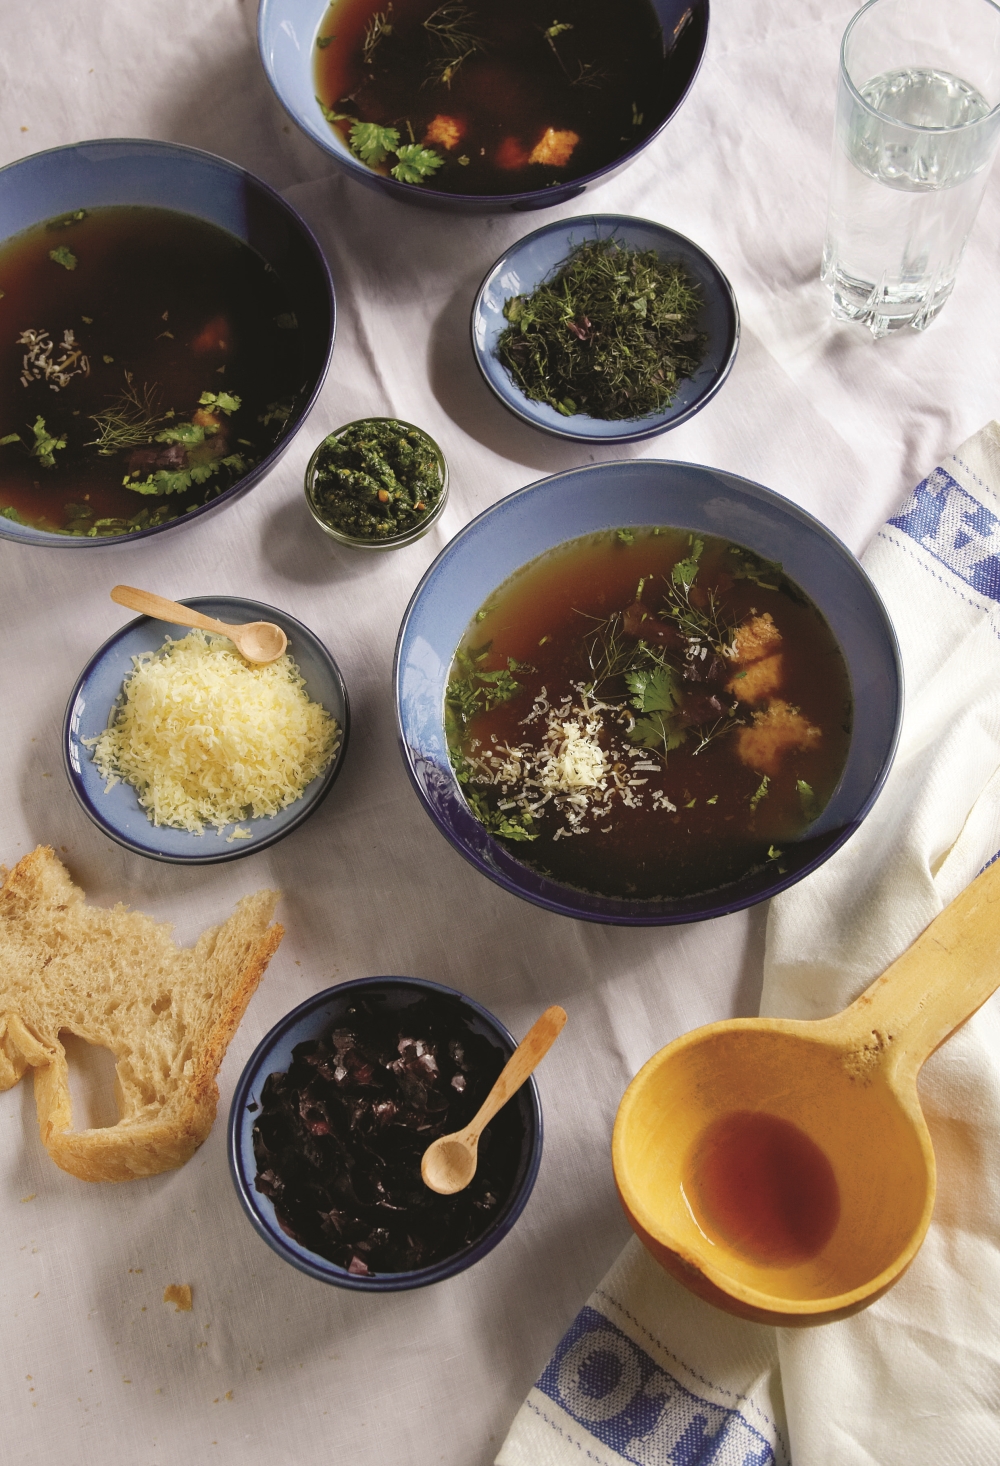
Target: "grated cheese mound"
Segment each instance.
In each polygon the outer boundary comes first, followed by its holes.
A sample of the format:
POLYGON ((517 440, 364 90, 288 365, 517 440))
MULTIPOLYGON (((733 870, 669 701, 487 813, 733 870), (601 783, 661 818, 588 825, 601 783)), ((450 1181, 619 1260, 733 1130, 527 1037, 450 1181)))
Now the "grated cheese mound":
MULTIPOLYGON (((154 825, 168 825, 201 834, 207 825, 222 829, 245 818, 272 816, 302 796, 306 786, 327 767, 341 743, 337 722, 321 705, 309 700, 300 671, 287 653, 267 666, 250 665, 225 637, 193 631, 178 641, 168 637, 161 649, 133 657, 134 671, 127 677, 104 732, 92 741, 94 762, 107 783, 105 793, 121 781, 135 786, 139 802, 154 825)), ((231 838, 249 838, 251 831, 239 830, 231 838)))

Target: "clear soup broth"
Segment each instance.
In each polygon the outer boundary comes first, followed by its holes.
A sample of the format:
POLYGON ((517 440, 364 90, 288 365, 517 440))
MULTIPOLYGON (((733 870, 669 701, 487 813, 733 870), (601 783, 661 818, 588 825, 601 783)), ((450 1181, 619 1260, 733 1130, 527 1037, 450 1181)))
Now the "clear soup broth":
POLYGON ((446 724, 452 764, 473 812, 520 860, 562 883, 606 896, 644 899, 688 896, 726 885, 772 863, 781 871, 783 852, 813 824, 834 791, 846 762, 852 723, 850 682, 844 658, 821 612, 780 567, 729 541, 670 528, 611 531, 568 542, 522 568, 483 603, 457 650, 446 694, 446 724))
POLYGON ((171 520, 217 496, 240 478, 282 438, 303 386, 303 360, 298 327, 281 280, 254 250, 217 226, 172 210, 138 205, 87 209, 40 225, 0 244, 0 514, 41 529, 62 534, 102 536, 125 533, 171 520))

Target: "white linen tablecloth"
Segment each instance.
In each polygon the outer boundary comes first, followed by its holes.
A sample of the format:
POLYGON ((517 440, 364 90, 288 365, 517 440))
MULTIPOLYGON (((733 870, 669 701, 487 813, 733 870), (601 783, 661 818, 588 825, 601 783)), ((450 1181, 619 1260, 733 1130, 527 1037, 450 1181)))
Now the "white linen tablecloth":
POLYGON ((616 1105, 632 1073, 661 1044, 698 1023, 757 1009, 762 975, 763 909, 688 928, 630 931, 570 922, 522 903, 484 882, 438 836, 411 793, 396 748, 389 673, 397 624, 418 578, 452 533, 491 501, 547 473, 603 456, 673 457, 708 463, 761 481, 811 510, 859 551, 912 484, 997 411, 1000 187, 993 178, 951 302, 930 331, 880 343, 831 321, 818 275, 839 40, 851 3, 716 0, 705 63, 692 94, 660 142, 625 174, 560 210, 476 220, 400 207, 346 180, 284 117, 257 64, 251 0, 77 0, 4 0, 0 8, 0 162, 88 136, 154 136, 212 149, 262 174, 304 212, 328 251, 338 291, 339 333, 329 380, 309 422, 267 482, 213 519, 134 546, 80 553, 0 545, 0 748, 0 860, 10 864, 40 841, 53 843, 93 901, 127 900, 192 939, 252 888, 280 885, 286 935, 222 1067, 220 1119, 205 1146, 181 1172, 119 1187, 89 1186, 57 1171, 39 1145, 29 1084, 0 1096, 0 1210, 3 1226, 0 1458, 14 1462, 232 1463, 486 1466, 554 1346, 628 1236, 612 1187, 608 1145, 616 1105), (225 1167, 224 1116, 239 1071, 262 1034, 292 1005, 334 980, 393 971, 438 979, 474 994, 520 1035, 548 1002, 566 1006, 571 1022, 539 1075, 547 1143, 535 1194, 512 1235, 473 1271, 430 1290, 380 1299, 346 1295, 296 1274, 265 1247, 243 1218, 225 1167), (117 580, 177 595, 247 593, 297 615, 331 645, 351 692, 355 731, 341 780, 319 814, 284 843, 229 866, 188 871, 148 863, 109 844, 79 811, 60 768, 59 727, 68 690, 93 649, 125 618, 106 593, 117 580), (661 439, 617 452, 554 441, 516 423, 491 397, 472 364, 466 323, 476 285, 505 245, 551 218, 598 209, 654 217, 699 241, 732 279, 744 317, 741 352, 727 387, 698 417, 661 439), (310 448, 332 426, 385 410, 421 424, 441 443, 451 465, 452 494, 442 522, 418 545, 382 558, 335 548, 310 523, 300 487, 310 448), (164 1286, 188 1281, 195 1291, 190 1314, 161 1304, 164 1286))

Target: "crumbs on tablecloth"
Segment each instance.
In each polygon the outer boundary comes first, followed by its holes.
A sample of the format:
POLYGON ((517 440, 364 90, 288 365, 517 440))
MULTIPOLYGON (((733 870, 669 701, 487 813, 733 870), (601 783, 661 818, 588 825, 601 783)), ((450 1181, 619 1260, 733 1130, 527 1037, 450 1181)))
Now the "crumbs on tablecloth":
POLYGON ((168 1303, 172 1302, 176 1304, 176 1311, 191 1311, 193 1306, 192 1299, 192 1287, 188 1284, 170 1284, 165 1289, 163 1295, 163 1302, 168 1303))

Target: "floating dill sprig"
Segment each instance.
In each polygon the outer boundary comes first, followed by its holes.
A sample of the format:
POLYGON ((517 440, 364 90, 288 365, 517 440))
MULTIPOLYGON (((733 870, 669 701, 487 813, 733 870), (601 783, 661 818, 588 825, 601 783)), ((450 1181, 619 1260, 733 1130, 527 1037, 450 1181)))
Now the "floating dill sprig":
POLYGON ((390 18, 392 14, 391 2, 384 11, 375 12, 370 18, 367 24, 362 49, 363 64, 371 67, 375 50, 380 42, 384 37, 392 34, 393 26, 390 18))
POLYGON ((702 302, 697 285, 679 263, 663 262, 654 250, 631 250, 613 239, 585 241, 561 264, 555 277, 539 286, 531 295, 508 298, 503 311, 508 324, 497 342, 497 356, 528 399, 547 402, 566 417, 581 413, 605 420, 634 419, 670 406, 681 379, 691 376, 700 364, 707 339, 695 329, 702 302))
POLYGON ((463 63, 473 55, 485 49, 483 38, 474 30, 475 12, 460 3, 446 3, 435 10, 423 22, 423 27, 440 50, 440 55, 428 63, 426 84, 442 84, 450 88, 451 81, 463 63))
POLYGON ((126 372, 126 387, 106 409, 91 415, 100 435, 85 446, 96 446, 100 456, 112 456, 122 450, 144 446, 151 443, 158 428, 166 421, 166 417, 157 411, 158 386, 144 383, 141 391, 135 386, 131 372, 126 372))

